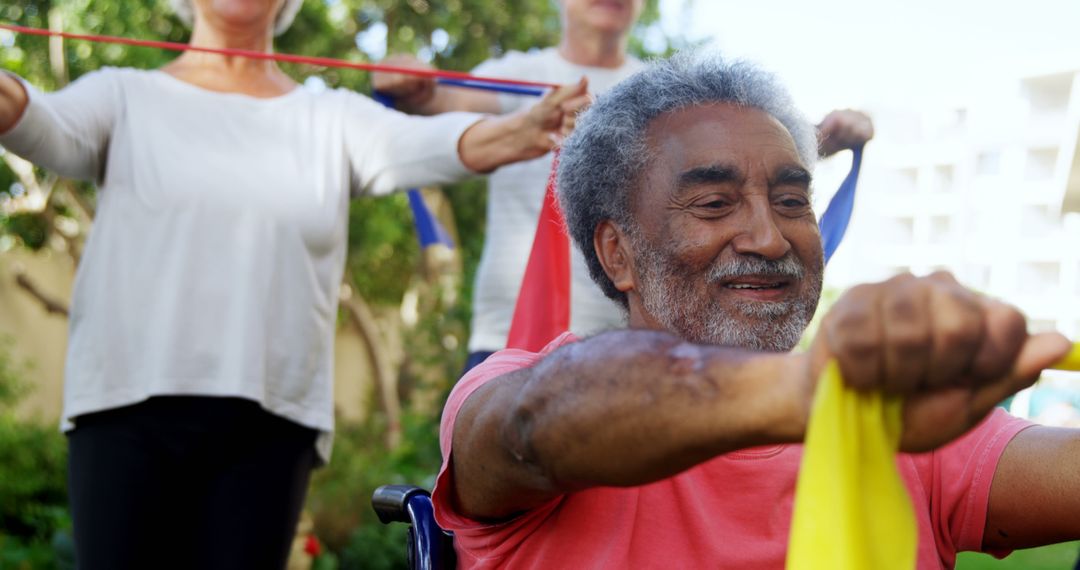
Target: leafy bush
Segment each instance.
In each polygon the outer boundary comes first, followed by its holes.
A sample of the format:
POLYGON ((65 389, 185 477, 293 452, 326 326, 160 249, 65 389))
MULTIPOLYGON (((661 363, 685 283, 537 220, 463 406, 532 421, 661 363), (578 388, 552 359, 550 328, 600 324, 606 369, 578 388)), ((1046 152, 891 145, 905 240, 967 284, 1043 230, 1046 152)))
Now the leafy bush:
POLYGON ((388 570, 406 567, 406 530, 404 525, 381 525, 370 506, 370 499, 374 489, 383 484, 415 484, 430 489, 441 462, 437 439, 438 419, 413 413, 403 419, 403 441, 395 450, 388 450, 385 443, 386 429, 385 421, 377 417, 361 425, 343 427, 336 435, 333 459, 328 466, 316 472, 309 496, 308 506, 315 518, 316 533, 332 552, 337 553, 341 570, 359 569, 388 570))
POLYGON ((14 362, 10 355, 11 340, 0 338, 0 463, 4 471, 0 481, 0 568, 57 568, 52 542, 56 533, 70 527, 70 518, 67 506, 66 473, 67 450, 64 438, 55 425, 46 425, 16 419, 12 411, 15 404, 25 395, 27 386, 21 377, 26 368, 14 362))

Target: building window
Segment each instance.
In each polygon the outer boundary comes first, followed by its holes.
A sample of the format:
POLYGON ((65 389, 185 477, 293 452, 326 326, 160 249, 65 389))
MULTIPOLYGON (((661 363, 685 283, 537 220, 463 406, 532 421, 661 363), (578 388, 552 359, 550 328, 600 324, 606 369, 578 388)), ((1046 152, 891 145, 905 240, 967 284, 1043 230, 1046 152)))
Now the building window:
POLYGON ((1060 265, 1055 262, 1032 262, 1020 264, 1018 274, 1019 281, 1018 289, 1027 295, 1040 295, 1053 294, 1058 290, 1060 281, 1060 265))
POLYGON ((1027 153, 1025 169, 1025 179, 1035 181, 1045 181, 1050 180, 1053 176, 1056 164, 1058 152, 1056 148, 1044 148, 1040 149, 1030 149, 1027 153))
POLYGON ((976 162, 976 174, 983 176, 994 176, 1000 174, 1000 164, 1001 160, 1000 153, 996 151, 986 151, 978 154, 976 162))
POLYGON ((1052 214, 1049 207, 1040 205, 1028 205, 1022 207, 1020 212, 1021 220, 1021 235, 1025 237, 1041 237, 1049 234, 1060 227, 1056 216, 1052 214))
POLYGON ((897 245, 910 245, 914 239, 914 219, 908 216, 892 218, 885 218, 881 227, 881 232, 882 240, 890 244, 897 245))
POLYGON ((954 184, 954 169, 952 165, 945 164, 937 165, 933 168, 933 190, 937 192, 948 192, 952 191, 954 184))
POLYGON ((930 216, 930 226, 929 241, 932 243, 940 243, 948 241, 952 233, 952 225, 950 216, 940 215, 940 216, 930 216))

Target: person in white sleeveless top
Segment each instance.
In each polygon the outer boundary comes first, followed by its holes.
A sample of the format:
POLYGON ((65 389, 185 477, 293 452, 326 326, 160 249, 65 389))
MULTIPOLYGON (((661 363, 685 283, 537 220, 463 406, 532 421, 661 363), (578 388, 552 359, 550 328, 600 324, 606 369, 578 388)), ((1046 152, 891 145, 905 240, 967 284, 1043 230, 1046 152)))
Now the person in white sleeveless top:
MULTIPOLYGON (((311 90, 297 84, 270 61, 188 52, 158 71, 107 68, 84 76, 59 92, 43 94, 11 74, 0 73, 0 146, 61 175, 98 182, 100 190, 97 218, 78 272, 72 304, 63 418, 70 445, 70 491, 78 566, 84 570, 142 568, 283 568, 312 467, 328 459, 333 425, 332 365, 338 286, 344 269, 349 197, 454 180, 548 153, 555 138, 572 127, 573 111, 588 102, 583 86, 564 87, 530 108, 493 118, 458 112, 431 118, 409 117, 347 90, 311 90)), ((271 52, 273 36, 287 29, 302 0, 173 0, 180 16, 193 24, 192 45, 271 52)))
MULTIPOLYGON (((485 242, 475 281, 467 371, 492 353, 505 347, 516 302, 527 263, 553 158, 549 155, 503 168, 490 175, 485 242)), ((627 53, 629 35, 642 10, 644 0, 555 0, 559 8, 563 34, 558 46, 523 52, 511 51, 504 56, 484 62, 472 71, 477 75, 566 84, 586 77, 592 95, 600 94, 645 67, 641 61, 627 53)), ((394 96, 399 108, 410 113, 429 115, 452 111, 471 111, 495 114, 513 113, 530 104, 531 98, 437 85, 433 79, 377 72, 373 77, 374 90, 394 96)), ((625 311, 608 299, 590 279, 580 251, 571 249, 571 331, 582 337, 625 325, 625 311)), ((823 156, 863 144, 874 133, 869 117, 856 111, 834 111, 818 126, 823 156)), ((399 65, 427 67, 413 56, 396 54, 385 61, 399 65)))

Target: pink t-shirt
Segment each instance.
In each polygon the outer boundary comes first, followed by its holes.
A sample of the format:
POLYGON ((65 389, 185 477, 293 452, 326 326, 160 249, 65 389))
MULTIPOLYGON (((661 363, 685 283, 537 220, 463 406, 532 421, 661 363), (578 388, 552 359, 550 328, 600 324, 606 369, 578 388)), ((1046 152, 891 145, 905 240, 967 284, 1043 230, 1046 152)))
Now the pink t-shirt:
MULTIPOLYGON (((454 533, 460 568, 575 569, 646 568, 784 568, 795 487, 803 446, 783 445, 747 449, 719 456, 673 477, 646 485, 628 488, 599 487, 562 496, 504 523, 486 525, 455 513, 450 499, 452 472, 448 469, 455 420, 464 402, 477 388, 509 372, 532 366, 556 348, 578 340, 566 332, 538 353, 515 350, 502 350, 468 373, 452 391, 442 417, 440 438, 444 461, 433 494, 437 522, 454 533)), ((981 549, 991 483, 999 457, 1010 440, 1030 424, 997 409, 974 430, 939 450, 925 454, 900 454, 896 460, 912 498, 919 525, 918 569, 953 568, 957 551, 981 549)))

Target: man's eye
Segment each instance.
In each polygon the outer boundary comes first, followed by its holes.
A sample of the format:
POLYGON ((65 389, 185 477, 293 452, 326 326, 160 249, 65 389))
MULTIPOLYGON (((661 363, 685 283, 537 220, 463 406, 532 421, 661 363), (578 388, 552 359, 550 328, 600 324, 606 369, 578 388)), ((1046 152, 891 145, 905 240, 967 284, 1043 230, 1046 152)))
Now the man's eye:
POLYGON ((703 196, 698 200, 693 203, 695 208, 712 209, 720 209, 729 207, 732 205, 732 201, 726 197, 715 195, 703 196))
POLYGON ((810 204, 808 200, 803 197, 797 196, 787 196, 779 199, 774 202, 776 208, 785 215, 794 216, 800 216, 806 214, 810 209, 810 204))

